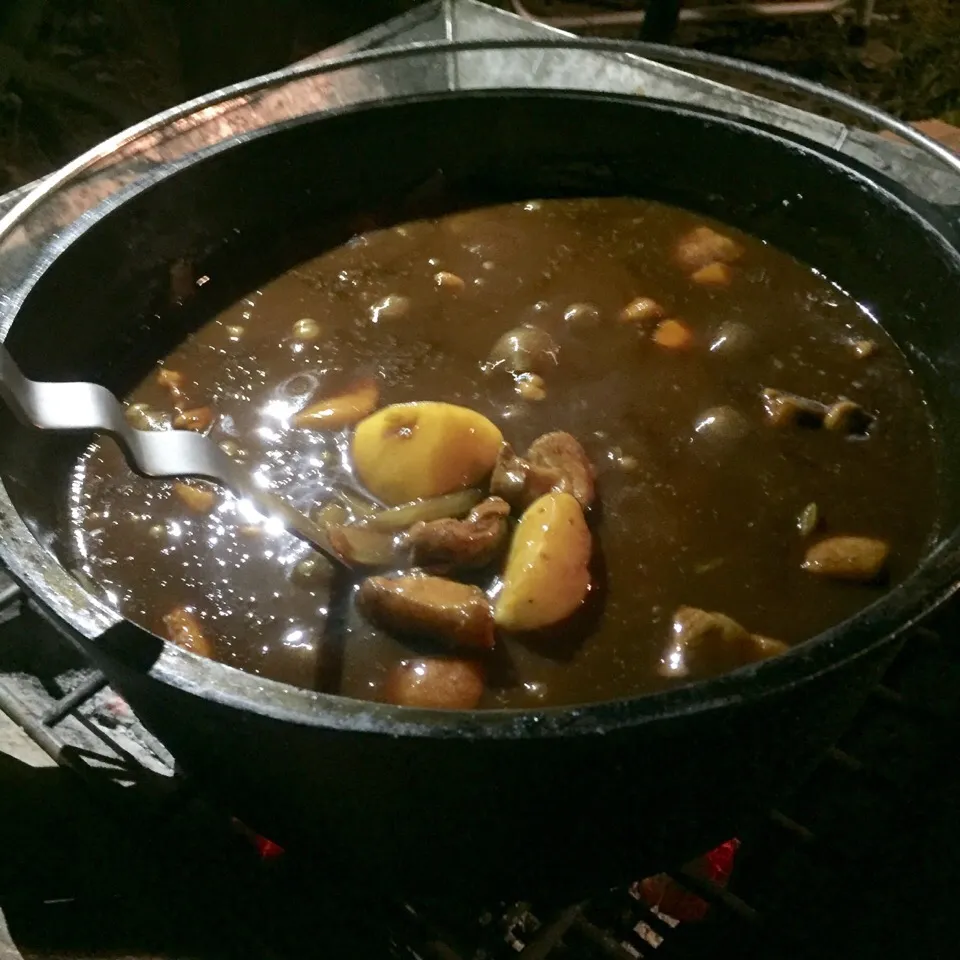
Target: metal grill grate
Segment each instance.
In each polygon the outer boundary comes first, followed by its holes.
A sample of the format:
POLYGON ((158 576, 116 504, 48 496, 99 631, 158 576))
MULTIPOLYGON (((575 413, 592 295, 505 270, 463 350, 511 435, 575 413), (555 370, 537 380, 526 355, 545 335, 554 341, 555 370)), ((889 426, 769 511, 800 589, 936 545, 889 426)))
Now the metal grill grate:
POLYGON ((934 629, 917 629, 847 735, 831 750, 801 790, 742 840, 732 881, 726 889, 683 868, 672 873, 673 880, 712 905, 704 922, 682 924, 644 901, 633 888, 601 891, 585 902, 560 907, 541 903, 398 903, 362 885, 337 883, 317 863, 304 863, 289 855, 266 862, 232 826, 228 813, 206 804, 175 771, 173 759, 63 637, 35 613, 15 588, 0 589, 0 705, 55 761, 71 770, 110 819, 121 813, 121 831, 134 838, 132 858, 150 864, 148 884, 132 890, 121 871, 116 889, 23 907, 41 929, 71 924, 136 897, 163 897, 165 915, 174 910, 184 872, 204 891, 203 936, 214 936, 219 956, 234 942, 241 957, 253 941, 259 957, 299 957, 322 946, 346 955, 431 960, 593 960, 597 958, 704 958, 735 947, 741 958, 762 947, 802 942, 813 918, 820 936, 829 905, 847 883, 858 883, 880 841, 923 784, 954 729, 960 703, 960 661, 941 637, 950 635, 957 613, 945 611, 934 629))

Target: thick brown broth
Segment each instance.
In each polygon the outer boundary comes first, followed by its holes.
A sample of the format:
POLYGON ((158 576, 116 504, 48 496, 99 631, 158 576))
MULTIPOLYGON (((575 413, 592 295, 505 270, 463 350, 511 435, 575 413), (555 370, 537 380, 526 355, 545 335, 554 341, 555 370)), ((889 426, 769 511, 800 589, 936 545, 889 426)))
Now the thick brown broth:
MULTIPOLYGON (((481 705, 514 707, 591 701, 649 691, 679 682, 658 673, 677 607, 688 605, 728 614, 753 632, 795 645, 864 607, 886 588, 816 577, 800 568, 809 543, 829 534, 855 534, 883 539, 892 546, 887 584, 901 580, 915 566, 934 528, 936 505, 935 447, 925 405, 900 352, 857 304, 815 271, 759 241, 714 224, 744 247, 726 287, 694 283, 672 255, 680 238, 704 219, 655 202, 621 198, 503 205, 364 233, 252 291, 197 331, 162 362, 165 369, 183 374, 183 407, 210 405, 217 414, 211 433, 275 490, 306 511, 351 477, 341 469, 350 434, 294 429, 286 422, 309 398, 334 393, 361 374, 376 377, 382 404, 437 399, 473 408, 490 418, 519 451, 547 430, 565 430, 580 440, 596 467, 600 507, 593 511, 594 555, 602 558, 602 610, 555 640, 499 636, 481 705), (548 329, 560 345, 557 366, 545 374, 545 399, 521 398, 510 375, 481 368, 498 336, 524 322, 548 329), (769 386, 826 402, 849 396, 878 417, 865 438, 822 430, 770 426, 760 391, 769 386), (653 297, 694 336, 687 349, 670 349, 617 318, 624 305, 639 296, 653 297), (734 406, 749 427, 742 436, 718 436, 695 426, 717 406, 734 406), (405 316, 372 320, 372 307, 386 296, 410 298, 405 316), (592 303, 599 319, 582 327, 563 319, 569 305, 592 303), (814 502, 822 525, 813 538, 800 535, 796 517, 814 502), (463 290, 436 286, 441 269, 463 279, 463 290), (869 357, 858 356, 852 345, 866 339, 878 346, 869 357)), ((255 524, 241 504, 220 490, 210 513, 192 511, 173 492, 173 483, 137 477, 110 441, 94 443, 77 468, 71 504, 79 568, 125 616, 161 634, 163 615, 176 605, 192 606, 214 644, 215 658, 260 675, 308 687, 327 686, 337 640, 323 635, 329 600, 327 579, 299 584, 293 570, 312 551, 293 536, 255 524)), ((380 699, 385 675, 397 661, 423 651, 372 626, 354 610, 342 639, 342 674, 335 687, 346 696, 380 699)), ((172 396, 152 374, 128 398, 170 413, 172 396)))

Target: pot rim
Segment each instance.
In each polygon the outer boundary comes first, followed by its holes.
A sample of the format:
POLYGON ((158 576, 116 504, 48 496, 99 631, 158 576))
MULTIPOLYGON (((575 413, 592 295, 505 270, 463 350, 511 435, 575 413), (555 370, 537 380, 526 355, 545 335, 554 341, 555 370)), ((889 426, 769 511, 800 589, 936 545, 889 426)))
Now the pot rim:
MULTIPOLYGON (((146 673, 155 680, 212 701, 289 722, 384 735, 500 739, 606 733, 623 727, 765 698, 861 656, 880 643, 894 639, 956 592, 960 570, 960 527, 932 548, 908 578, 858 613, 774 658, 713 678, 671 689, 594 703, 535 708, 458 711, 421 710, 321 693, 262 678, 187 652, 167 642, 146 673)), ((0 219, 0 242, 35 208, 84 171, 142 135, 206 107, 283 82, 388 59, 446 52, 522 48, 552 48, 596 50, 740 70, 823 98, 893 130, 960 174, 960 158, 905 124, 847 96, 770 69, 693 51, 642 43, 575 39, 559 41, 534 40, 470 41, 418 44, 348 56, 315 64, 298 66, 234 85, 163 112, 93 148, 36 188, 0 219)), ((58 627, 92 652, 107 637, 153 636, 115 613, 81 587, 30 532, 0 481, 0 556, 10 570, 40 601, 58 627)), ((22 302, 56 256, 72 242, 73 229, 54 254, 33 269, 29 280, 5 308, 0 339, 5 339, 22 302)), ((536 88, 495 88, 504 94, 611 96, 600 91, 565 91, 536 88)), ((266 135, 290 123, 308 122, 314 114, 259 129, 253 136, 266 135)), ((432 91, 429 99, 491 91, 432 91)), ((348 109, 364 109, 410 98, 400 96, 348 109)), ((650 105, 690 113, 691 109, 647 100, 650 105)), ((199 158, 190 157, 184 164, 170 164, 169 174, 199 158)), ((756 136, 770 135, 738 123, 756 136)))

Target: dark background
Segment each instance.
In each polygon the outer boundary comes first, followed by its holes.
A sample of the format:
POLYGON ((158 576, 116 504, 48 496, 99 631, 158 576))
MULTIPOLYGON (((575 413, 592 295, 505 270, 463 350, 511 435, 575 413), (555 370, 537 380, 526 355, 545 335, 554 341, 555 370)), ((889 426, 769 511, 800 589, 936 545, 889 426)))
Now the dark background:
MULTIPOLYGON (((184 99, 278 67, 319 50, 418 5, 409 0, 0 0, 0 192, 44 174, 116 130, 184 99)), ((854 27, 852 5, 844 14, 680 26, 673 39, 677 43, 762 62, 847 90, 912 121, 933 118, 960 124, 960 2, 956 0, 876 0, 877 17, 866 37, 854 27)), ((644 0, 524 0, 531 12, 543 15, 582 14, 644 8, 644 0)), ((605 36, 638 37, 640 29, 600 30, 605 36)), ((687 7, 702 7, 730 0, 686 0, 687 7)), ((509 0, 494 0, 495 5, 509 7, 509 0)), ((657 0, 668 5, 680 0, 657 0)))

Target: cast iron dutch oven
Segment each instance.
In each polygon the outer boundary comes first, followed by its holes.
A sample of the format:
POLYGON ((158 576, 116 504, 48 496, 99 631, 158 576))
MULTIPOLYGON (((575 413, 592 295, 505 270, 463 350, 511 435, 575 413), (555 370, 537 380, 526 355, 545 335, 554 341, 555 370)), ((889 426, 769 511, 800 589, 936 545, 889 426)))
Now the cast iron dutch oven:
MULTIPOLYGON (((2 421, 2 560, 47 613, 102 669, 187 772, 253 828, 280 843, 356 869, 399 890, 575 891, 646 875, 724 842, 798 782, 843 729, 898 648, 904 629, 947 597, 960 568, 960 258, 949 212, 922 204, 848 159, 761 127, 700 110, 633 98, 524 89, 433 94, 383 102, 283 124, 208 152, 96 209, 50 243, 29 282, 7 298, 0 325, 5 341, 30 377, 100 381, 122 392, 185 330, 156 330, 153 317, 175 259, 223 257, 225 248, 283 249, 282 239, 315 222, 405 195, 442 169, 447 181, 503 198, 571 194, 633 194, 683 205, 762 237, 816 267, 870 308, 904 349, 919 377, 940 432, 941 531, 918 571, 867 610, 777 659, 664 693, 583 706, 518 711, 430 712, 359 702, 284 686, 184 652, 105 611, 62 567, 70 466, 88 438, 52 439, 2 421)), ((256 282, 286 265, 265 253, 256 282)), ((184 313, 184 325, 197 322, 210 303, 184 313)))

